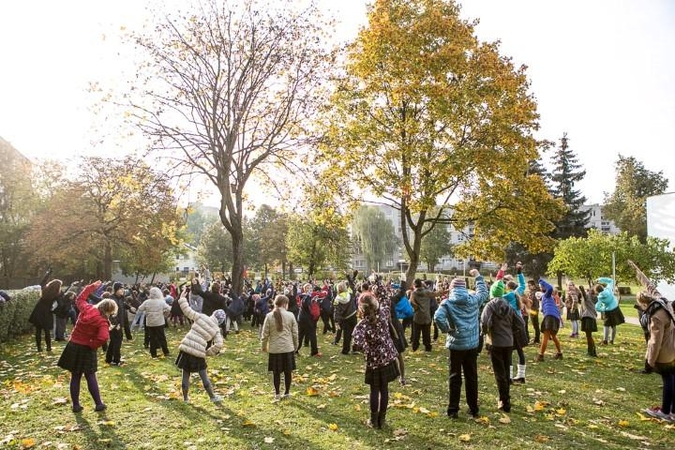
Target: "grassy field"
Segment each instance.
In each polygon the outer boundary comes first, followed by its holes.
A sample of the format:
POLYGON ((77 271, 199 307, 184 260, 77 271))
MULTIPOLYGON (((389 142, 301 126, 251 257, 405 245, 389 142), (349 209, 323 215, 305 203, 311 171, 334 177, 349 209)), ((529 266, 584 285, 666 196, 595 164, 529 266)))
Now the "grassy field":
MULTIPOLYGON (((107 412, 95 413, 84 382, 81 396, 84 412, 73 415, 68 398, 68 374, 55 365, 64 344, 58 342, 53 355, 37 355, 29 337, 0 348, 0 448, 108 449, 374 449, 523 448, 674 448, 675 426, 643 417, 638 410, 660 403, 661 383, 658 375, 641 375, 636 371, 643 366, 644 343, 638 326, 624 325, 619 328, 617 345, 599 348, 599 359, 587 358, 584 340, 568 338, 569 328, 561 330, 565 356, 563 361, 553 361, 551 350, 543 363, 531 363, 537 350, 527 347, 528 367, 527 384, 512 387, 513 411, 507 416, 496 411, 497 392, 488 357, 484 352, 479 358, 480 420, 469 419, 463 402, 459 420, 449 420, 445 413, 447 402, 447 352, 439 342, 430 353, 406 351, 408 387, 390 384, 389 428, 379 431, 364 426, 368 415, 368 388, 363 382, 363 361, 360 355, 343 356, 330 342, 330 335, 318 337, 323 358, 299 357, 291 399, 272 404, 271 376, 266 372, 266 356, 259 351, 256 333, 246 324, 240 334, 227 337, 225 352, 209 361, 209 371, 217 392, 226 398, 221 405, 211 404, 197 378, 192 379, 191 404, 183 403, 180 396, 180 375, 171 358, 152 360, 142 346, 142 336, 123 344, 125 367, 107 367, 101 358, 98 375, 107 412)), ((175 350, 186 329, 168 329, 171 350, 175 350)))

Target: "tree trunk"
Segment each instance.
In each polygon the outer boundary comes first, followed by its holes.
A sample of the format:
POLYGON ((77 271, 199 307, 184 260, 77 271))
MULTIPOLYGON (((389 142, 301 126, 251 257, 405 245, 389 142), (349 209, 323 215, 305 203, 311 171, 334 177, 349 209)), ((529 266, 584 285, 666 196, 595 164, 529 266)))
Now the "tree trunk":
POLYGON ((106 241, 104 248, 104 280, 112 280, 112 247, 109 241, 106 241))
POLYGON ((242 281, 244 270, 244 249, 243 234, 240 228, 239 233, 233 233, 232 236, 233 260, 232 269, 232 292, 239 294, 241 293, 242 281))

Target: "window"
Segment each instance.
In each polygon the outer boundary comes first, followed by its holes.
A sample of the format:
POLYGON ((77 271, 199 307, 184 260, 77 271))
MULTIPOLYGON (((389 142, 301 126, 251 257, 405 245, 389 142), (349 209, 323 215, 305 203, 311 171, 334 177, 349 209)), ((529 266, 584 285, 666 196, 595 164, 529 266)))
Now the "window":
POLYGON ((175 270, 177 272, 181 271, 180 270, 180 267, 176 267, 175 270))
POLYGON ((189 272, 189 270, 190 270, 188 266, 185 266, 183 269, 184 272, 189 272))

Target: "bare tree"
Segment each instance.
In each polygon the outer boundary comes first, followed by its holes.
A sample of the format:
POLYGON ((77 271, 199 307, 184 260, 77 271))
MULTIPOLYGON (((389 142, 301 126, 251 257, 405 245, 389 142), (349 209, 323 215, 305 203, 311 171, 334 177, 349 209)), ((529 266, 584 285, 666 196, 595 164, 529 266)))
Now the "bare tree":
POLYGON ((221 197, 220 219, 232 238, 233 258, 232 280, 235 291, 240 289, 244 268, 243 214, 246 200, 245 187, 253 177, 272 183, 278 170, 294 168, 300 150, 306 147, 311 139, 307 124, 324 100, 325 81, 335 56, 325 45, 330 26, 321 16, 313 1, 303 9, 298 9, 292 1, 276 2, 272 5, 253 0, 236 1, 204 0, 188 11, 165 15, 152 31, 134 37, 135 42, 149 57, 145 65, 140 67, 130 95, 134 116, 144 132, 153 139, 153 149, 172 162, 175 169, 204 176, 217 187, 221 197))

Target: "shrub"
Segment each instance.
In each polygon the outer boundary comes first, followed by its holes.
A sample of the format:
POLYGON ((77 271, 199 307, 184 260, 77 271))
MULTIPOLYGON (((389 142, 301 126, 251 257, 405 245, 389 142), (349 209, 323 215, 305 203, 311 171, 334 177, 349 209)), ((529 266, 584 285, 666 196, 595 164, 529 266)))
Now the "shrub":
POLYGON ((12 293, 12 299, 11 301, 0 304, 0 342, 6 342, 15 337, 30 331, 34 326, 27 321, 40 296, 40 291, 34 290, 23 290, 12 293))

